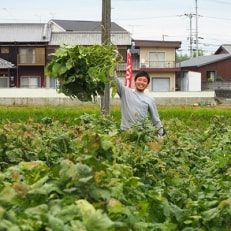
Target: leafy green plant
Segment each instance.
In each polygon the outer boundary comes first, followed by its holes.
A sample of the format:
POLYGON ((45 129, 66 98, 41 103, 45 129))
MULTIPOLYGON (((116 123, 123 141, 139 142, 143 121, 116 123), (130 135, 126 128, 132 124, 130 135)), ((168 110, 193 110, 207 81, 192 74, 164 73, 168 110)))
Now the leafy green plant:
POLYGON ((52 61, 46 66, 45 71, 46 75, 59 79, 58 91, 72 98, 77 98, 82 101, 93 101, 97 95, 103 95, 104 93, 105 84, 110 81, 109 75, 111 75, 114 69, 122 59, 118 54, 116 46, 112 44, 106 45, 107 44, 100 45, 96 45, 90 46, 85 46, 75 45, 77 46, 64 45, 60 46, 52 55, 52 61))
POLYGON ((0 179, 0 230, 31 230, 35 231, 46 230, 60 230, 69 231, 80 230, 131 231, 182 230, 229 231, 231 224, 231 169, 231 144, 230 140, 231 130, 227 118, 218 115, 212 118, 209 126, 192 127, 176 118, 165 121, 165 127, 168 131, 165 139, 159 139, 154 135, 156 131, 151 129, 148 124, 144 124, 145 130, 138 127, 121 134, 118 123, 109 117, 98 114, 89 114, 85 113, 72 121, 62 122, 46 117, 38 123, 32 120, 22 123, 16 123, 10 122, 0 125, 0 162, 1 166, 0 179))

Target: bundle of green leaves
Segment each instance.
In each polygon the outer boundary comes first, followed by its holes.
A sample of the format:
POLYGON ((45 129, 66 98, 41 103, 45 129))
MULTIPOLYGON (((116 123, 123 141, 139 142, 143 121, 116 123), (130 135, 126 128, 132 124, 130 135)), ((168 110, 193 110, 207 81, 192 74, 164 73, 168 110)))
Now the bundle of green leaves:
POLYGON ((59 82, 58 87, 58 92, 66 95, 72 98, 77 98, 82 101, 92 101, 96 96, 104 94, 105 84, 109 82, 111 78, 107 78, 112 74, 113 69, 122 61, 122 57, 118 55, 117 47, 112 44, 97 44, 92 46, 68 45, 61 45, 52 55, 52 59, 50 63, 48 63, 45 69, 45 74, 50 77, 57 78, 59 82))

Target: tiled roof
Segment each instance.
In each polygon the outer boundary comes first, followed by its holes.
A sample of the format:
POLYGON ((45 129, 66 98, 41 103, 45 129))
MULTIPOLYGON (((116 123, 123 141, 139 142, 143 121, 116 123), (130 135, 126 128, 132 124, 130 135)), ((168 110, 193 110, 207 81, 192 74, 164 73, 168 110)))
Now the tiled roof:
POLYGON ((134 40, 135 46, 138 47, 163 47, 161 48, 165 47, 168 48, 166 47, 175 48, 180 48, 181 46, 181 42, 179 41, 166 41, 150 40, 134 40))
POLYGON ((0 23, 0 42, 48 42, 50 39, 50 29, 48 25, 49 24, 39 23, 0 23))
POLYGON ((15 65, 10 62, 7 61, 1 58, 0 59, 0 69, 6 69, 15 68, 15 65))
MULTIPOLYGON (((56 24, 60 27, 65 31, 85 32, 101 32, 102 26, 101 28, 102 22, 100 21, 89 21, 71 20, 61 20, 53 19, 49 22, 52 22, 56 24)), ((111 22, 111 32, 126 32, 128 33, 125 29, 121 27, 117 24, 113 22, 111 22)))
POLYGON ((217 55, 201 56, 184 61, 183 60, 180 64, 181 69, 183 67, 199 67, 213 63, 214 63, 230 58, 231 60, 231 54, 221 54, 217 55))
MULTIPOLYGON (((63 44, 80 45, 85 45, 100 44, 102 39, 101 37, 102 27, 101 28, 102 22, 98 21, 90 21, 68 20, 61 20, 53 19, 49 21, 52 32, 52 36, 49 45, 59 45, 63 44)), ((131 34, 123 28, 117 24, 111 21, 111 42, 116 45, 131 45, 131 34)))
MULTIPOLYGON (((51 38, 49 45, 59 45, 63 44, 78 45, 86 45, 101 44, 101 33, 99 32, 53 32, 51 38)), ((131 43, 131 37, 128 33, 120 32, 122 33, 117 32, 119 33, 112 33, 111 36, 111 42, 116 45, 130 45, 131 43)))

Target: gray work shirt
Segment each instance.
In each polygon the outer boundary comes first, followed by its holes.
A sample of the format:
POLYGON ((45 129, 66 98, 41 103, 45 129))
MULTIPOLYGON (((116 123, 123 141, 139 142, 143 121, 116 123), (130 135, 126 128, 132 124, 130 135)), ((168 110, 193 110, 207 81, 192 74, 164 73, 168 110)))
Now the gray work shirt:
MULTIPOLYGON (((122 115, 121 122, 121 129, 124 130, 131 128, 133 124, 141 123, 147 118, 148 114, 149 113, 150 113, 151 119, 154 126, 158 128, 162 128, 162 124, 160 119, 154 98, 152 98, 143 92, 139 92, 133 89, 126 87, 119 79, 116 75, 114 75, 114 79, 117 85, 117 91, 120 97, 121 101, 121 111, 122 115)), ((160 129, 159 134, 163 133, 162 129, 160 129)))

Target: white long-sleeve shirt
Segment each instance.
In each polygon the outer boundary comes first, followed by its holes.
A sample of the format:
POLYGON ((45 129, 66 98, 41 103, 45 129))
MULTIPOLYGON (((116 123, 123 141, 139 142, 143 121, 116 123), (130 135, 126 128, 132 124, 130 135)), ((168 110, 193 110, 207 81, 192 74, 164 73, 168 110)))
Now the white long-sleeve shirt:
POLYGON ((121 101, 121 112, 122 116, 121 121, 121 129, 124 130, 131 128, 133 124, 142 123, 147 117, 149 112, 151 117, 151 118, 153 126, 158 127, 156 128, 161 128, 158 133, 161 135, 163 134, 162 124, 159 115, 156 105, 155 100, 146 94, 147 93, 137 91, 127 87, 121 82, 117 76, 118 75, 114 75, 114 79, 117 85, 117 91, 120 97, 121 101))

